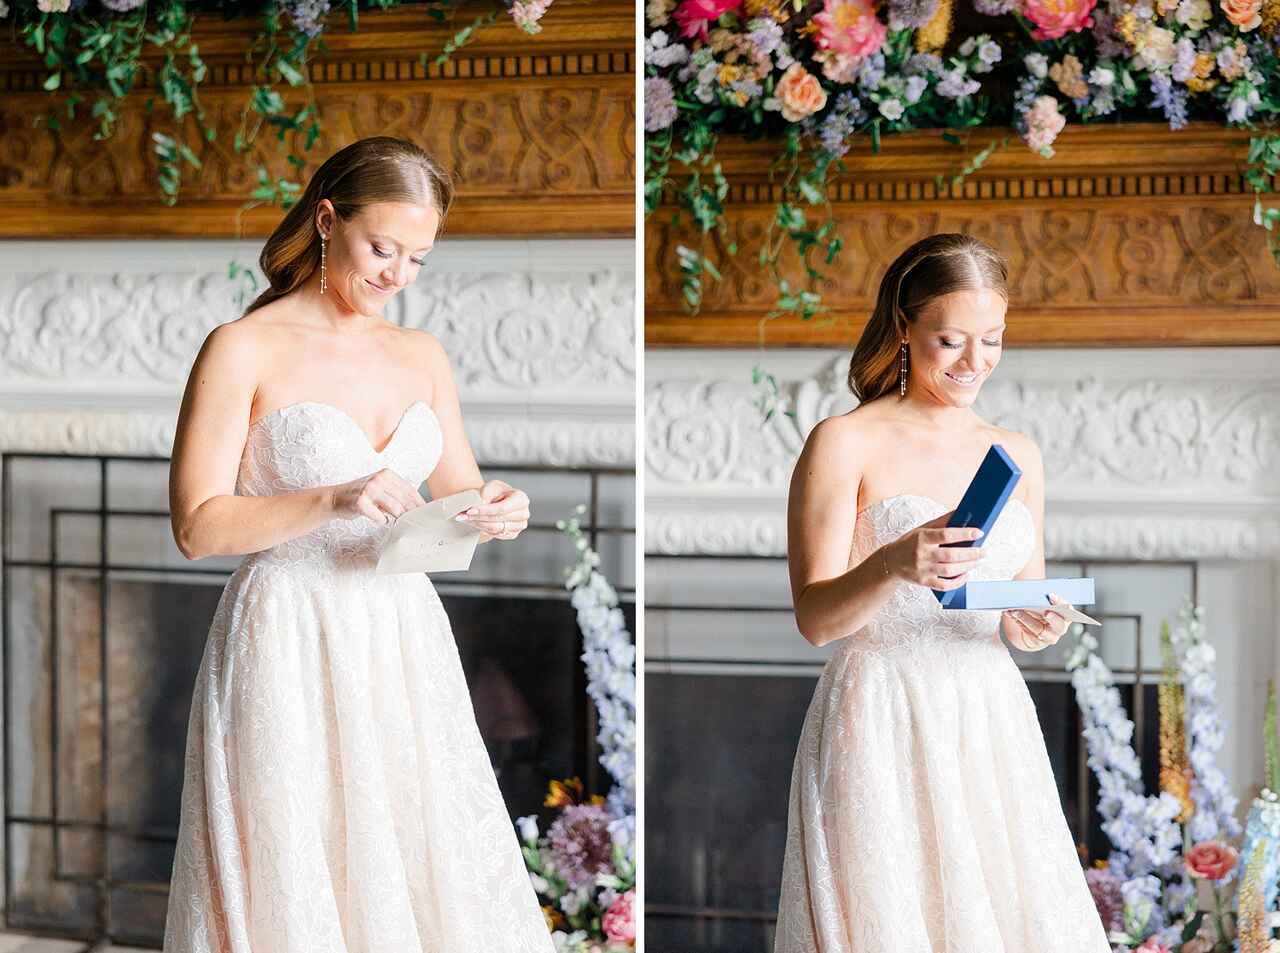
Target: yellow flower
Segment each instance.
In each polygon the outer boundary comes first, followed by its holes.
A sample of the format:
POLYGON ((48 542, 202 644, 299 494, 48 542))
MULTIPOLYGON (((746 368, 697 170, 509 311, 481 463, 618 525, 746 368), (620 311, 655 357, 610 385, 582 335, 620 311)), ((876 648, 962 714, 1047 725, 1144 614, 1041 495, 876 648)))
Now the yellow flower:
POLYGON ((917 52, 939 52, 946 44, 950 34, 952 24, 953 0, 939 0, 937 8, 932 18, 922 27, 917 30, 915 36, 915 48, 917 52))
POLYGON ((1049 76, 1053 79, 1062 93, 1069 98, 1074 99, 1080 98, 1088 95, 1088 87, 1084 80, 1081 61, 1072 54, 1066 54, 1061 63, 1053 64, 1048 71, 1049 76))
POLYGON ((722 64, 717 73, 717 81, 723 86, 728 86, 737 81, 741 78, 742 71, 741 67, 734 65, 722 64))
POLYGON ((584 789, 581 781, 577 776, 563 781, 555 780, 550 781, 548 788, 548 793, 544 801, 544 806, 551 807, 562 807, 579 803, 584 789))
POLYGON ((1193 76, 1186 81, 1187 88, 1193 92, 1205 92, 1213 89, 1218 83, 1218 79, 1204 79, 1193 76))
POLYGON ((675 0, 648 0, 646 8, 646 16, 651 27, 657 28, 669 23, 669 15, 676 5, 675 0))
POLYGON ((1137 17, 1131 12, 1126 12, 1117 19, 1115 26, 1116 32, 1123 37, 1128 44, 1134 46, 1137 28, 1137 17))

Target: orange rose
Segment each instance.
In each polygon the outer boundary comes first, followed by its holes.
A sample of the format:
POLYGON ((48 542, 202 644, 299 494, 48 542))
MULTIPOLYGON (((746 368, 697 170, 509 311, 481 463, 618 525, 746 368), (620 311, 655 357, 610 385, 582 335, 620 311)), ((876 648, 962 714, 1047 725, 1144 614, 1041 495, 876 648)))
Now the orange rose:
POLYGON ((1238 851, 1229 845, 1219 841, 1206 841, 1194 845, 1186 854, 1184 860, 1187 871, 1193 877, 1202 878, 1213 881, 1222 880, 1238 863, 1238 851))
POLYGON ((780 103, 782 115, 789 121, 797 122, 819 111, 826 105, 827 96, 817 78, 811 74, 799 63, 793 63, 785 72, 776 89, 776 96, 780 103))
POLYGON ((1259 26, 1261 22, 1260 11, 1263 0, 1220 0, 1221 7, 1229 21, 1235 25, 1242 31, 1247 32, 1259 26))

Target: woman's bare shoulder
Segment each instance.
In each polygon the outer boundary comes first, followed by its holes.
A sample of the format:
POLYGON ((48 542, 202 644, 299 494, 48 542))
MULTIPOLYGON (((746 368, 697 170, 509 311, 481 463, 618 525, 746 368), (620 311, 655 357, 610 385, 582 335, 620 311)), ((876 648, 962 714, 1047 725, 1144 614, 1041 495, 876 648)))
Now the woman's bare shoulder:
POLYGON ((1022 432, 989 424, 992 442, 1002 445, 1024 473, 1032 473, 1043 468, 1040 449, 1034 438, 1022 432))

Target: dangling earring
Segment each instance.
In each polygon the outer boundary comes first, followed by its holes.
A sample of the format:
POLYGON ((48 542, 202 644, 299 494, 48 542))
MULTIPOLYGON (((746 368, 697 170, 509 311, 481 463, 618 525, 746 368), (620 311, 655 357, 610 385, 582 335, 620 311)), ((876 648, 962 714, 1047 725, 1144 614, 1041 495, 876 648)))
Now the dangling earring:
POLYGON ((324 294, 327 287, 327 273, 326 250, 327 240, 322 236, 322 255, 320 285, 320 293, 324 294))
POLYGON ((907 346, 905 341, 901 344, 900 361, 900 396, 905 396, 907 376, 907 346))

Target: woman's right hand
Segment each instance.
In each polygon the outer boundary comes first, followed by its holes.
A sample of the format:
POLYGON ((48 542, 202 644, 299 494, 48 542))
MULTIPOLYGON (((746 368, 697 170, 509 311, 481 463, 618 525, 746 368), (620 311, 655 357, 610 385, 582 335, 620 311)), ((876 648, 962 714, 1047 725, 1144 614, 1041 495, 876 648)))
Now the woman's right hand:
POLYGON ((943 547, 944 543, 978 539, 982 534, 978 528, 950 527, 945 526, 953 515, 954 509, 909 531, 895 541, 883 547, 884 566, 893 577, 937 590, 949 590, 958 588, 966 582, 968 574, 984 555, 978 546, 943 547))
POLYGON ((391 523, 406 511, 425 505, 425 501, 416 488, 410 484, 395 471, 389 468, 383 469, 349 482, 333 486, 332 505, 335 518, 355 518, 363 516, 382 524, 391 523))

